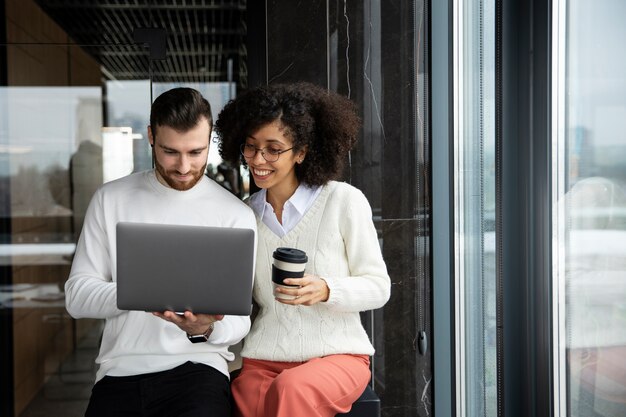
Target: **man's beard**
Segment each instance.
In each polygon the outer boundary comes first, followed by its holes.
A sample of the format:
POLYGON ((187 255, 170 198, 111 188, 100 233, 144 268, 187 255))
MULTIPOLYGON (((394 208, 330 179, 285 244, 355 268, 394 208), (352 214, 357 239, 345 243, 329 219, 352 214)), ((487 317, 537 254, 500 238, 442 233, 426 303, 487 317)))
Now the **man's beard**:
MULTIPOLYGON (((201 169, 197 171, 192 171, 192 178, 190 181, 183 183, 174 179, 170 175, 165 169, 158 161, 155 157, 154 161, 156 169, 163 180, 172 188, 179 191, 185 191, 190 189, 198 183, 204 174, 207 164, 205 163, 201 169)), ((170 171, 171 173, 175 173, 177 171, 170 171)))

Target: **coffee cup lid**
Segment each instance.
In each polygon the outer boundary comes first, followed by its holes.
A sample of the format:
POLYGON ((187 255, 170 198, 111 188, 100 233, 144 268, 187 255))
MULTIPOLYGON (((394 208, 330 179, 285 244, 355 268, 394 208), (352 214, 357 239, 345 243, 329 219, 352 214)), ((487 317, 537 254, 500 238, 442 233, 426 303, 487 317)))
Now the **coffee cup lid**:
POLYGON ((306 263, 308 259, 306 253, 301 250, 293 248, 280 247, 275 250, 273 254, 274 259, 286 262, 297 263, 306 263))

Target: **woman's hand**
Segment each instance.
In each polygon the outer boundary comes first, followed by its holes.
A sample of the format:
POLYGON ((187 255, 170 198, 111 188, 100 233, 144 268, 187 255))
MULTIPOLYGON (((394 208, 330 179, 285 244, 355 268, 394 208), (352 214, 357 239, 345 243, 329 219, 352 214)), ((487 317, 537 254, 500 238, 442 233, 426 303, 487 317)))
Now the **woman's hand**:
POLYGON ((172 311, 166 311, 162 313, 158 312, 153 312, 152 314, 162 319, 170 322, 178 326, 182 330, 191 335, 196 335, 203 334, 207 331, 211 324, 223 319, 225 315, 194 314, 189 311, 185 311, 184 314, 179 314, 172 311))
POLYGON ((300 288, 293 288, 277 287, 275 291, 286 295, 296 296, 296 299, 286 299, 276 298, 276 300, 284 304, 295 305, 303 305, 310 306, 320 302, 324 302, 328 300, 330 293, 329 287, 324 279, 314 275, 306 274, 301 278, 290 278, 283 280, 283 283, 287 285, 296 285, 300 288))

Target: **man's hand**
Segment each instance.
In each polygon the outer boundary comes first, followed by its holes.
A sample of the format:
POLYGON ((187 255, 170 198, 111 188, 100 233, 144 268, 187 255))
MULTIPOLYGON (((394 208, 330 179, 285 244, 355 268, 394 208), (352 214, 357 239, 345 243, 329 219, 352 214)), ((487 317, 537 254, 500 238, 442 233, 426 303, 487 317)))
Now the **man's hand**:
POLYGON ((193 335, 199 335, 205 333, 211 324, 223 319, 225 315, 194 314, 189 311, 185 311, 184 314, 178 314, 172 311, 166 311, 162 313, 158 312, 153 312, 152 314, 162 319, 175 324, 182 330, 188 334, 193 335))

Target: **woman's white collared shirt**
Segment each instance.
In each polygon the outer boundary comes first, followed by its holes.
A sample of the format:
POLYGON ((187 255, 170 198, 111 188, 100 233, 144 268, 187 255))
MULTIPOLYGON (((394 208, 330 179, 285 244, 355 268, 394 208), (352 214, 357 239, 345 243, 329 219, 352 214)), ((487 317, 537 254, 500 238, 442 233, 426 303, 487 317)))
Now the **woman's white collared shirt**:
POLYGON ((267 191, 263 189, 251 196, 250 205, 255 212, 267 227, 279 237, 285 236, 289 231, 293 229, 312 205, 322 189, 322 186, 311 186, 301 183, 293 194, 285 203, 283 207, 282 220, 282 225, 278 220, 273 208, 266 200, 267 191))

